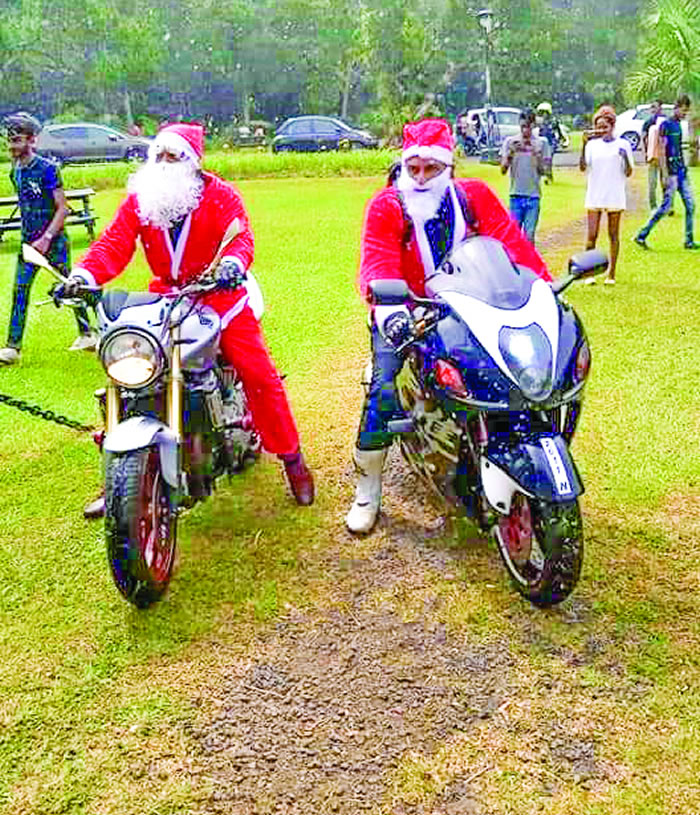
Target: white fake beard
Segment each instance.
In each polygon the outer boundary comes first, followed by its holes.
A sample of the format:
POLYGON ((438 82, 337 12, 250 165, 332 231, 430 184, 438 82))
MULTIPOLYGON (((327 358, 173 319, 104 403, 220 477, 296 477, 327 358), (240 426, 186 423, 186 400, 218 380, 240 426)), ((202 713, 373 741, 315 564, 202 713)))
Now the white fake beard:
POLYGON ((421 185, 416 183, 407 172, 406 165, 402 164, 401 172, 396 182, 396 186, 403 196, 407 211, 412 220, 422 223, 436 216, 441 202, 452 180, 451 170, 449 166, 440 174, 427 181, 421 185))
POLYGON ((148 162, 128 179, 128 190, 137 196, 139 216, 142 223, 166 229, 195 209, 199 203, 202 194, 204 183, 195 166, 189 161, 184 160, 177 162, 148 162))

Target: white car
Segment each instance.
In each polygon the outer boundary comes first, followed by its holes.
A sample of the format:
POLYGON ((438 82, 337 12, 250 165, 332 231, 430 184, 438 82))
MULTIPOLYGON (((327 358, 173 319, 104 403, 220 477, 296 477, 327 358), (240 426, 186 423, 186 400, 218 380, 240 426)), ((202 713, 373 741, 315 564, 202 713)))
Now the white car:
MULTIPOLYGON (((499 145, 508 136, 520 134, 520 119, 521 109, 513 107, 491 107, 494 114, 494 129, 493 138, 495 145, 499 145)), ((463 145, 467 155, 475 154, 485 143, 486 126, 486 108, 479 108, 466 111, 468 131, 463 145)))
MULTIPOLYGON (((624 112, 617 116, 614 132, 615 137, 621 136, 628 140, 633 150, 637 150, 642 143, 642 129, 644 124, 650 116, 651 104, 642 104, 624 112)), ((669 119, 674 110, 674 104, 662 104, 662 114, 669 119)), ((681 124, 684 143, 688 141, 688 122, 684 119, 681 124)))

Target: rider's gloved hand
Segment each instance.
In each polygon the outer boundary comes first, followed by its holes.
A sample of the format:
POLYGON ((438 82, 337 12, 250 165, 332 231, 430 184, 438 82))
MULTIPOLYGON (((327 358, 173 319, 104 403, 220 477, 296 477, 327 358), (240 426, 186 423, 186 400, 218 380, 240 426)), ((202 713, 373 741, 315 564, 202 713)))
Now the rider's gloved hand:
POLYGON ((69 299, 78 297, 86 286, 88 286, 88 282, 82 277, 78 275, 72 274, 66 279, 64 283, 59 284, 54 290, 54 299, 69 299))
POLYGON ((388 343, 397 348, 408 340, 413 337, 413 324, 407 309, 403 307, 396 308, 395 306, 377 306, 375 309, 375 318, 381 334, 386 339, 388 343))
POLYGON ((214 275, 214 279, 221 288, 235 289, 246 281, 246 273, 236 259, 229 257, 224 257, 217 266, 214 275))

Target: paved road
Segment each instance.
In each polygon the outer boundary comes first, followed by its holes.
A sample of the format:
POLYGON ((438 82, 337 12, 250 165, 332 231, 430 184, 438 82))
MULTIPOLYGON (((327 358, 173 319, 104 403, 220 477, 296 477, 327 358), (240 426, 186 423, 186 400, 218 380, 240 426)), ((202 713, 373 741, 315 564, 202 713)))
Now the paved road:
MULTIPOLYGON (((554 157, 554 167, 574 167, 578 166, 579 158, 580 153, 576 150, 570 150, 563 152, 557 152, 554 157)), ((634 160, 636 165, 642 164, 642 155, 640 151, 634 152, 634 160)), ((462 160, 472 163, 479 163, 479 157, 469 157, 462 160)))

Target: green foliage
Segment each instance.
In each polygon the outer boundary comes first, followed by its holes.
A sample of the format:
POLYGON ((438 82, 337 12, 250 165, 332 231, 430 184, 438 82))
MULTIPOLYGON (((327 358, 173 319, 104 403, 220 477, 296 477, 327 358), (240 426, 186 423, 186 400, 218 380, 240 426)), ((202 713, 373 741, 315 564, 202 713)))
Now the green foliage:
POLYGON ((659 95, 674 99, 681 92, 700 95, 700 6, 696 0, 649 0, 642 21, 642 41, 639 54, 639 64, 637 70, 628 77, 626 85, 629 93, 637 101, 645 101, 659 95))
MULTIPOLYGON (((49 97, 59 115, 72 106, 83 105, 87 117, 120 116, 123 124, 149 110, 154 117, 174 113, 224 124, 234 110, 240 119, 273 118, 279 112, 333 113, 356 122, 371 119, 384 135, 395 135, 398 122, 444 106, 445 94, 456 104, 452 89, 459 76, 462 97, 482 101, 484 41, 473 7, 462 0, 170 0, 162 4, 139 0, 19 0, 6 6, 0 26, 0 104, 12 108, 24 94, 36 101, 49 97), (266 112, 266 95, 278 100, 266 112)), ((567 3, 533 0, 523 3, 495 0, 492 6, 496 23, 490 50, 494 100, 504 104, 531 104, 573 92, 590 92, 598 99, 619 100, 623 75, 635 54, 637 0, 571 0, 567 3)))

